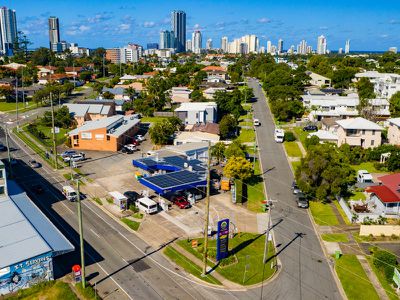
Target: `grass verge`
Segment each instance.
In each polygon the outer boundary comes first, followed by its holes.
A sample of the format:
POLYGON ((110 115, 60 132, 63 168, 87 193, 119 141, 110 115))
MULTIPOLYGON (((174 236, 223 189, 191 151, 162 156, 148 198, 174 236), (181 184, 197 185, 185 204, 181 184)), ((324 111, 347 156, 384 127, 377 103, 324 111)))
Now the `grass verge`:
POLYGON ((291 142, 284 142, 284 145, 288 156, 291 157, 302 157, 302 153, 298 145, 295 141, 291 142))
POLYGON ((339 223, 334 213, 332 208, 329 204, 325 204, 321 202, 312 201, 311 200, 309 204, 310 206, 310 210, 316 224, 324 226, 331 226, 338 225, 339 223))
MULTIPOLYGON (((261 201, 262 201, 266 199, 265 195, 264 186, 262 179, 258 177, 257 180, 252 181, 247 184, 247 208, 251 211, 257 212, 261 212, 261 201)), ((260 164, 258 159, 257 158, 255 165, 254 174, 259 175, 261 172, 260 164)))
POLYGON ((201 276, 202 272, 202 268, 198 266, 181 254, 171 246, 167 246, 164 250, 164 254, 168 257, 175 263, 189 273, 200 279, 212 284, 223 285, 217 279, 210 275, 208 275, 204 277, 201 276))
POLYGON ((297 139, 300 140, 300 141, 303 145, 305 148, 305 140, 307 139, 308 133, 304 131, 303 131, 301 127, 294 127, 293 130, 297 139))
POLYGON ((324 241, 331 242, 349 242, 349 240, 346 234, 344 233, 325 233, 327 234, 322 234, 321 237, 324 241))
MULTIPOLYGON (((11 112, 15 111, 16 113, 16 106, 15 102, 0 102, 0 111, 3 112, 11 112)), ((32 104, 28 105, 24 108, 24 106, 23 102, 18 102, 18 112, 21 113, 34 109, 38 107, 36 104, 32 102, 32 104)), ((39 106, 40 108, 40 105, 39 106)))
POLYGON ((255 133, 253 129, 242 129, 240 130, 240 134, 237 139, 237 140, 242 143, 247 143, 254 142, 255 140, 255 133))
POLYGON ((46 281, 48 282, 43 282, 26 289, 22 289, 15 293, 3 296, 0 296, 1 299, 11 299, 15 300, 20 299, 27 299, 31 300, 38 299, 52 299, 73 300, 77 300, 78 298, 67 283, 60 281, 46 281))
POLYGON ((391 284, 391 283, 388 282, 384 274, 378 269, 377 269, 373 263, 372 258, 371 256, 367 256, 367 259, 370 266, 373 271, 377 277, 382 287, 385 291, 390 300, 398 300, 399 298, 396 293, 395 290, 391 284))
POLYGON ((129 219, 127 218, 121 218, 121 221, 124 223, 133 230, 136 231, 139 229, 140 223, 129 219))
POLYGON ((292 164, 293 172, 296 172, 297 167, 300 166, 301 162, 299 161, 292 161, 291 164, 292 164))
POLYGON ((99 205, 103 205, 103 204, 100 198, 98 197, 93 197, 92 200, 94 201, 99 205))
POLYGON ((378 300, 379 298, 378 294, 369 280, 366 274, 359 261, 355 255, 342 255, 339 259, 335 261, 335 269, 340 280, 342 284, 344 290, 349 300, 357 300, 361 299, 366 300, 378 300))
MULTIPOLYGON (((274 274, 276 261, 274 257, 265 264, 262 264, 265 241, 265 234, 239 233, 233 238, 229 240, 230 257, 226 258, 229 259, 233 256, 237 259, 232 263, 222 267, 221 265, 209 260, 208 263, 209 266, 215 268, 216 271, 227 279, 242 285, 250 285, 258 283, 269 278, 274 274), (244 277, 244 272, 246 265, 248 266, 245 278, 244 277)), ((177 244, 198 258, 203 259, 202 247, 203 239, 198 239, 198 248, 196 249, 192 248, 191 240, 179 240, 177 244)), ((272 242, 269 242, 268 249, 268 257, 270 258, 274 256, 275 252, 272 242)), ((216 249, 216 240, 209 240, 209 249, 216 249)))

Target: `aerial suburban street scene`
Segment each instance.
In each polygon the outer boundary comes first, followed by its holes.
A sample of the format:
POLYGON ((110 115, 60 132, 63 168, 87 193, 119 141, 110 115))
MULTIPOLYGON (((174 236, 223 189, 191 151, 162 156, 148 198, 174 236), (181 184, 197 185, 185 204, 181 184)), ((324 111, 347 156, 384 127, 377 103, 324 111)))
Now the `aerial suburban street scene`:
POLYGON ((391 300, 400 299, 400 54, 400 3, 379 3, 338 0, 334 2, 204 1, 145 2, 117 1, 20 1, 4 1, 0 11, 0 299, 208 299, 306 299, 391 300))

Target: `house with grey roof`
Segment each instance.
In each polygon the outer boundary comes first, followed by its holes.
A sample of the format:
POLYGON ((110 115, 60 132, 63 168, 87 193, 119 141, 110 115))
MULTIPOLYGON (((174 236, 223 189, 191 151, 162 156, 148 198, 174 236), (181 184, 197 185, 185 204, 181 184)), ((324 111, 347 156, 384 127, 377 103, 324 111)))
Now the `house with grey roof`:
POLYGON ((115 115, 115 105, 114 101, 106 103, 101 103, 97 104, 93 103, 67 103, 63 105, 68 108, 70 113, 74 118, 77 123, 78 127, 82 125, 84 122, 89 121, 96 120, 109 117, 115 115))

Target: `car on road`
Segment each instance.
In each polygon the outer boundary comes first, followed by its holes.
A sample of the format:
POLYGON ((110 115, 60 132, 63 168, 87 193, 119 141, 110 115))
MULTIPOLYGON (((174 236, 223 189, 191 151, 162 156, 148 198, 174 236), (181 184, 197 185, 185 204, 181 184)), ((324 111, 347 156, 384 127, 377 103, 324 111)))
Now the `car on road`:
POLYGON ((293 180, 292 187, 293 194, 297 194, 301 192, 300 188, 298 187, 296 182, 294 181, 293 180))
POLYGON ((137 135, 133 138, 136 138, 134 139, 140 142, 144 141, 145 139, 146 138, 142 135, 137 135))
POLYGON ((35 184, 31 186, 31 190, 36 194, 42 194, 44 191, 43 187, 39 184, 35 184))
POLYGON ((181 209, 186 209, 191 207, 190 203, 182 196, 174 196, 173 198, 172 196, 171 202, 176 205, 181 209))
POLYGON ((137 149, 137 147, 133 144, 127 144, 129 145, 124 145, 121 150, 124 153, 130 154, 134 153, 137 149))
POLYGON ((35 160, 29 160, 29 162, 28 162, 30 166, 30 167, 34 168, 38 168, 42 165, 40 163, 35 160))
POLYGON ((254 119, 253 121, 253 125, 256 126, 260 126, 261 124, 259 120, 260 119, 254 119))
POLYGON ((306 196, 301 192, 300 192, 296 195, 296 199, 297 207, 302 208, 308 208, 309 206, 309 202, 306 196))
POLYGON ((318 131, 318 127, 315 125, 309 124, 311 125, 305 125, 307 126, 303 127, 303 131, 309 132, 312 131, 318 131))
POLYGON ((72 156, 68 156, 64 158, 64 162, 76 162, 85 160, 85 154, 81 152, 81 153, 70 155, 72 156))
POLYGON ((60 154, 60 155, 62 158, 69 157, 75 154, 76 154, 78 153, 74 150, 67 150, 60 154))

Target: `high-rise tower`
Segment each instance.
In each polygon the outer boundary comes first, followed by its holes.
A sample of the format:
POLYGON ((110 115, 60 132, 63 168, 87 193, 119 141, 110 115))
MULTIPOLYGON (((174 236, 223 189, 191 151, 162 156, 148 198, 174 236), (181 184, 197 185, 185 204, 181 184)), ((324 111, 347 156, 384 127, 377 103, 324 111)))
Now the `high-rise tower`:
POLYGON ((185 51, 186 41, 186 13, 183 11, 173 11, 171 14, 171 25, 173 33, 174 33, 175 43, 176 52, 183 52, 185 51))

